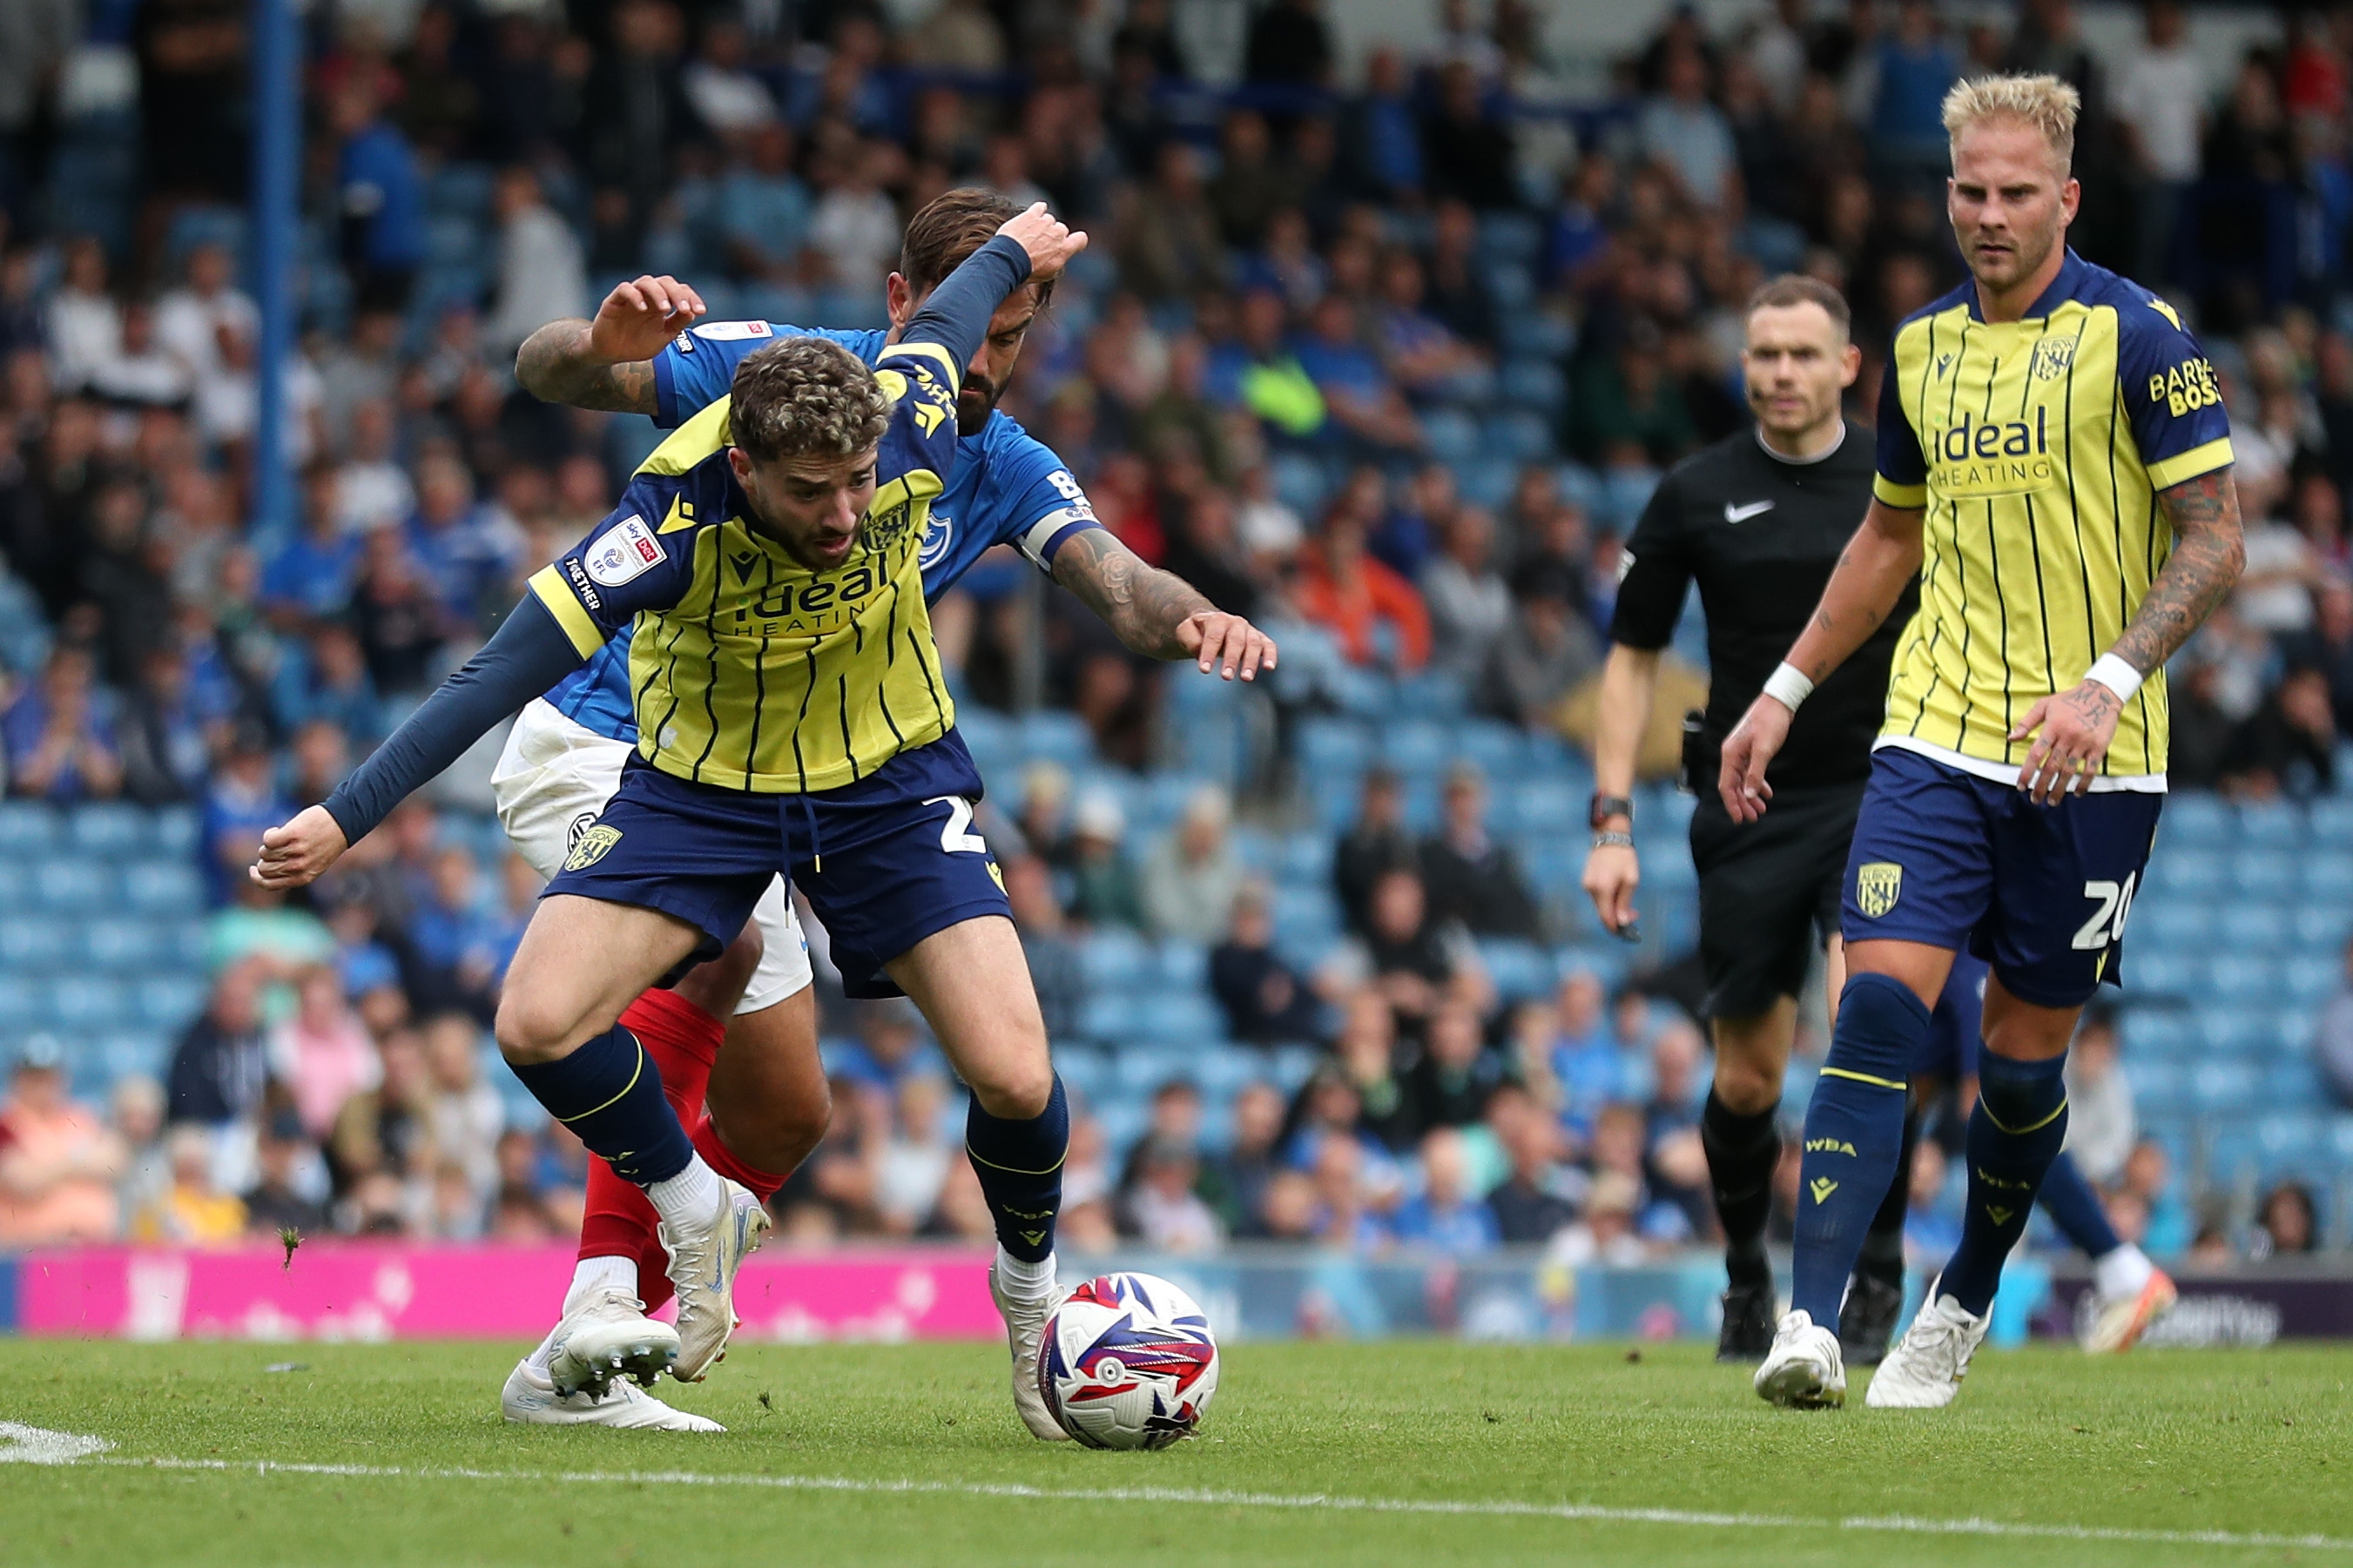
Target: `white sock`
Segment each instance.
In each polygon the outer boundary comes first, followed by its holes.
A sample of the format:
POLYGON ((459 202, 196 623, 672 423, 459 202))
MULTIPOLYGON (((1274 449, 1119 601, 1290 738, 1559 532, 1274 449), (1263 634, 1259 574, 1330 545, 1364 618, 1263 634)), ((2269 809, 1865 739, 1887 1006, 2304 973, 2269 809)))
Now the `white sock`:
POLYGON ((1000 1245, 997 1250, 995 1264, 996 1274, 1010 1293, 1027 1297, 1034 1297, 1050 1291, 1055 1283, 1056 1261, 1052 1253, 1040 1261, 1033 1262, 1016 1258, 1000 1245))
POLYGON ((682 1229, 699 1232, 710 1226, 723 1192, 720 1175, 697 1153, 677 1175, 649 1184, 643 1189, 664 1222, 682 1229))
POLYGON ((2135 1296, 2145 1287, 2154 1271, 2154 1264, 2136 1244, 2125 1242, 2094 1261, 2095 1289, 2100 1296, 2110 1298, 2135 1296))

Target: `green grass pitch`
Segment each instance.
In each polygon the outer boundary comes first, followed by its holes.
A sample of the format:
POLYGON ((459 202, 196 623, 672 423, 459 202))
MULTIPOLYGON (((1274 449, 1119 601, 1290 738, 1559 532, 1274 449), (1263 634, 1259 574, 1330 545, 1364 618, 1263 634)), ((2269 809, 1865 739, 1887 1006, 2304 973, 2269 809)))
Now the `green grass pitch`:
POLYGON ((496 1391, 518 1347, 482 1343, 309 1346, 0 1342, 0 1422, 108 1439, 111 1451, 66 1464, 0 1464, 0 1564, 441 1564, 1229 1563, 1957 1564, 2353 1563, 2353 1350, 2150 1352, 2099 1362, 2058 1350, 1983 1353, 1958 1405, 1944 1413, 1866 1411, 1807 1414, 1771 1411, 1696 1346, 1489 1347, 1435 1342, 1235 1345, 1202 1436, 1159 1455, 1098 1454, 1030 1440, 1011 1415, 1001 1352, 983 1346, 740 1347, 704 1388, 663 1391, 731 1426, 723 1436, 509 1427, 496 1415, 496 1391))

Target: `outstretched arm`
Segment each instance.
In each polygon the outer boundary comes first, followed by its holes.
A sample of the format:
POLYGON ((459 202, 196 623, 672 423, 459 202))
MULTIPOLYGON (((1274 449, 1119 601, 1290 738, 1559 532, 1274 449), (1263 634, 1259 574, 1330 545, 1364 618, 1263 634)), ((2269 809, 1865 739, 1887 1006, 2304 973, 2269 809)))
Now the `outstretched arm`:
POLYGON ((1792 646, 1785 663, 1724 742, 1718 790, 1729 815, 1739 823, 1760 817, 1772 794, 1764 773, 1787 737, 1796 701, 1851 657, 1886 620, 1920 568, 1923 555, 1923 509, 1898 509, 1874 498, 1861 527, 1841 553, 1811 620, 1792 646), (1776 684, 1794 669, 1799 689, 1787 698, 1776 695, 1776 684))
POLYGON ((1166 660, 1194 658, 1203 674, 1216 670, 1224 679, 1253 680, 1261 668, 1271 669, 1278 663, 1274 641, 1242 617, 1220 611, 1182 578, 1145 563, 1106 529, 1089 527, 1072 535, 1053 555, 1052 576, 1108 624, 1126 648, 1145 657, 1166 660))
POLYGON ((374 829, 402 799, 445 769, 502 718, 516 711, 585 661, 575 643, 539 598, 527 595, 492 637, 462 668, 451 676, 321 805, 307 808, 288 824, 265 831, 259 856, 248 873, 258 885, 277 889, 299 889, 322 875, 348 847, 374 829))
POLYGON ((572 317, 551 321, 528 336, 517 353, 515 373, 519 384, 541 400, 596 410, 657 416, 656 385, 652 362, 672 338, 705 315, 707 310, 694 290, 669 277, 648 276, 617 285, 603 300, 593 321, 572 317))
POLYGON ((2146 676, 2161 667, 2230 595, 2244 565, 2242 528, 2232 468, 2227 465, 2160 491, 2155 500, 2177 536, 2173 552, 2156 576, 2133 619, 2116 642, 2074 689, 2037 701, 2010 733, 2012 742, 2036 735, 2019 776, 2019 786, 2042 804, 2054 804, 2070 790, 2083 794, 2099 773, 2125 705, 2146 676))

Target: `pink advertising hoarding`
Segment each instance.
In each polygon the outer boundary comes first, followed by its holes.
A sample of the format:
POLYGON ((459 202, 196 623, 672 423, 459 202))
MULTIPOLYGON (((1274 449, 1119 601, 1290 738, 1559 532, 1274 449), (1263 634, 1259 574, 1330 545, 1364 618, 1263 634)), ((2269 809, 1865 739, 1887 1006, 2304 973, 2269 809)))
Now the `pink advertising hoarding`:
MULTIPOLYGON (((554 1321, 575 1255, 566 1247, 448 1247, 311 1243, 298 1251, 290 1267, 278 1247, 224 1250, 105 1247, 30 1253, 18 1259, 20 1332, 159 1340, 185 1338, 348 1341, 442 1337, 536 1337, 554 1321)), ((735 1303, 746 1339, 783 1342, 989 1338, 1003 1332, 988 1294, 985 1253, 907 1250, 754 1257, 740 1275, 735 1303)))

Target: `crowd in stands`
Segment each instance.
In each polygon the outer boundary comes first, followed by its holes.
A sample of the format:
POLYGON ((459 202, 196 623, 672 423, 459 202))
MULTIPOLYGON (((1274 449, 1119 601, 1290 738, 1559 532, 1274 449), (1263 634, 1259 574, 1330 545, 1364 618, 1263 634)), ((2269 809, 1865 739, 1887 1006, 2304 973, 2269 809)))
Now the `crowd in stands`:
MULTIPOLYGON (((693 281, 723 315, 871 325, 909 212, 959 182, 1043 200, 1097 237, 1036 329, 1003 406, 1059 452, 1124 542, 1284 638, 1271 764, 1194 784, 1163 832, 1134 833, 1122 805, 1049 762, 997 774, 985 816, 1056 1037, 1084 1034, 1087 942, 1114 931, 1202 954, 1215 1033, 1264 1053, 1265 1070, 1215 1092, 1174 1075, 1122 1129, 1082 1113, 1067 1165, 1065 1237, 1198 1249, 1240 1238, 1453 1253, 1540 1244, 1572 1260, 1642 1259, 1712 1231, 1697 1124, 1708 1047, 1672 989, 1575 965, 1537 994, 1506 994, 1480 959, 1482 941, 1559 942, 1575 915, 1531 884, 1472 765, 1447 773, 1433 819, 1410 827, 1405 782, 1375 768, 1329 861, 1344 938, 1309 962, 1288 949, 1239 825, 1333 821, 1280 743, 1298 717, 1434 680, 1469 714, 1574 742, 1606 645, 1620 540, 1664 467, 1744 426, 1736 362, 1743 301, 1776 271, 1807 270, 1849 291, 1867 365, 1850 413, 1868 422, 1890 327, 1961 277, 1938 204, 1939 97, 1961 72, 2049 68, 2084 90, 2079 248, 2162 289, 2202 331, 2234 422, 2248 577, 2174 669, 2174 781, 2257 800, 2327 792, 2353 713, 2353 318, 2344 309, 2353 34, 2316 12, 2238 61, 2199 55, 2168 0, 2123 54, 2094 53, 2065 0, 1947 17, 1929 0, 1778 3, 1716 31, 1682 8, 1587 101, 1570 93, 1527 0, 1442 0, 1435 47, 1342 63, 1319 0, 1264 0, 1231 69, 1199 59, 1169 0, 948 1, 902 31, 860 0, 786 7, 638 0, 538 6, 427 0, 399 37, 370 8, 308 23, 301 343, 287 367, 295 514, 254 521, 257 310, 244 285, 241 11, 216 0, 39 0, 69 23, 48 53, 1 63, 0 260, 0 740, 10 795, 67 807, 120 798, 197 815, 210 997, 153 1072, 119 1078, 104 1116, 70 1102, 58 1041, 23 1041, 0 1127, 0 1243, 109 1234, 204 1242, 292 1230, 530 1240, 570 1234, 585 1155, 535 1113, 514 1117, 484 1030, 537 881, 479 827, 479 784, 410 804, 304 899, 262 894, 241 875, 261 829, 317 799, 498 622, 529 573, 596 522, 654 433, 643 421, 542 405, 512 383, 516 343, 642 269, 693 281), (134 88, 58 97, 67 47, 135 58, 134 88), (79 177, 126 134, 135 178, 79 177)), ((826 989, 834 1130, 776 1201, 786 1237, 987 1236, 952 1079, 913 1013, 826 989)), ((1049 706, 1076 714, 1095 759, 1134 771, 1166 765, 1173 674, 1134 658, 1066 595, 1027 615, 1019 563, 991 559, 940 607, 943 650, 968 708, 1008 705, 1035 638, 1049 706)), ((2138 1138, 2112 1042, 2079 1051, 2075 1148, 2151 1251, 2312 1246, 2314 1197, 2284 1186, 2236 1233, 2190 1208, 2167 1148, 2138 1138)), ((1912 1175, 1922 1254, 1958 1235, 1947 1149, 1929 1140, 1912 1175)))

